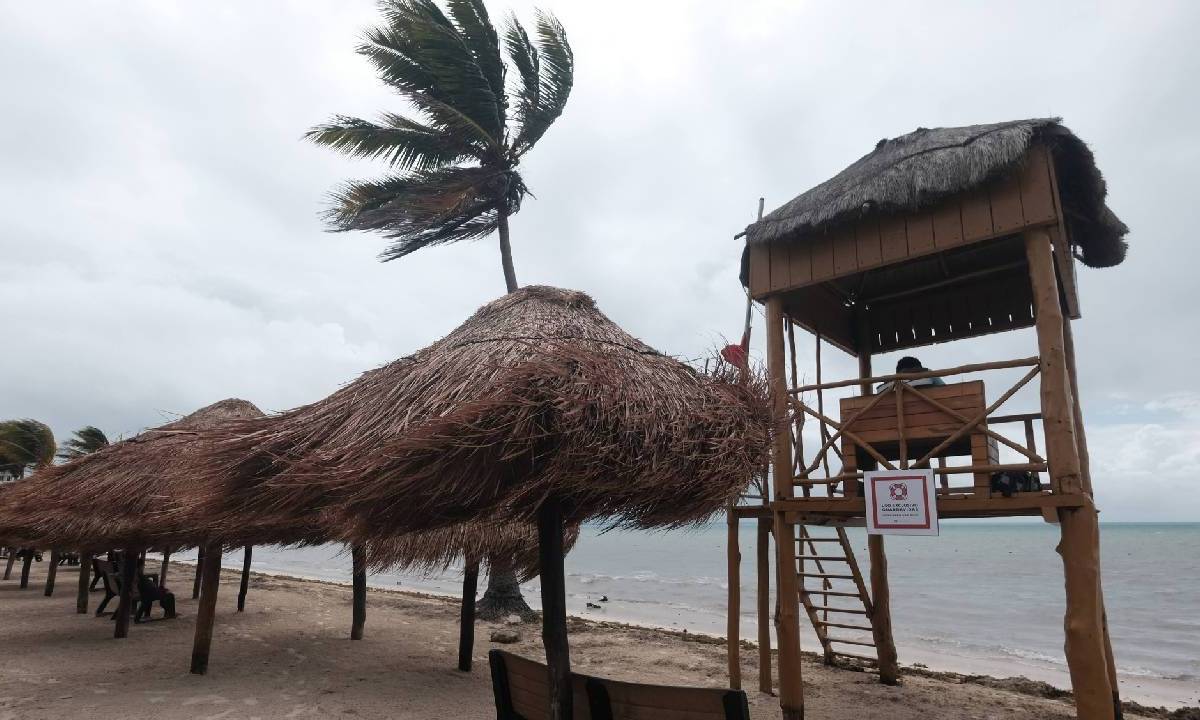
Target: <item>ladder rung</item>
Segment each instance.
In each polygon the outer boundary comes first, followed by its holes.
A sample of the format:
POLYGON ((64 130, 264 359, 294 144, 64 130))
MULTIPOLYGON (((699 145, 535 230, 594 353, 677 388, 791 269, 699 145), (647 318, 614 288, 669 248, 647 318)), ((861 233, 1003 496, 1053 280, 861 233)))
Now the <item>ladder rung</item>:
POLYGON ((812 555, 798 555, 795 557, 799 560, 816 560, 834 562, 840 561, 841 562, 847 562, 849 558, 845 557, 812 555))
POLYGON ((793 485, 803 486, 824 485, 834 485, 839 484, 844 481, 841 479, 793 479, 793 485))
MULTIPOLYGON (((839 623, 834 623, 822 621, 816 621, 816 623, 826 627, 834 627, 848 629, 868 631, 868 632, 873 631, 873 628, 869 626, 855 625, 839 623)), ((819 611, 821 608, 815 608, 819 611)))
POLYGON ((823 579, 842 579, 853 580, 855 576, 851 575, 833 574, 811 573, 806 573, 802 572, 797 574, 801 577, 807 577, 823 579))
POLYGON ((831 596, 846 597, 860 597, 858 593, 854 592, 822 590, 811 590, 806 588, 802 588, 804 592, 811 594, 815 594, 831 596))
POLYGON ((854 645, 874 647, 874 643, 872 642, 838 638, 827 636, 827 641, 854 645))
POLYGON ((878 665, 878 659, 867 656, 846 652, 833 651, 835 655, 842 657, 850 658, 878 665))
POLYGON ((851 614, 865 615, 867 614, 866 610, 844 608, 840 608, 825 606, 814 606, 815 610, 823 612, 837 612, 851 614))
POLYGON ((796 541, 801 542, 840 542, 840 538, 814 537, 798 537, 796 541))

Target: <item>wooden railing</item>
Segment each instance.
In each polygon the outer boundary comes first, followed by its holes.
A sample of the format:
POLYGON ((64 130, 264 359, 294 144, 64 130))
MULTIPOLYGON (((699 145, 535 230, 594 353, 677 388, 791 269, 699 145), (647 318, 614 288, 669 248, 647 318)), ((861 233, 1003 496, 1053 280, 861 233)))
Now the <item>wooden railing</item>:
MULTIPOLYGON (((996 411, 1040 374, 1039 357, 965 365, 953 368, 817 383, 795 387, 788 392, 792 413, 791 424, 795 456, 793 484, 808 498, 816 488, 826 488, 823 497, 856 497, 858 481, 864 477, 857 460, 859 452, 865 454, 867 462, 883 469, 931 468, 939 478, 939 495, 967 494, 989 496, 991 474, 1000 471, 1046 472, 1048 463, 1038 452, 1034 424, 1042 419, 1040 413, 997 415, 996 411), (934 397, 933 386, 915 387, 908 383, 914 380, 1028 367, 1028 371, 986 407, 981 383, 978 389, 978 405, 966 409, 952 407, 945 400, 934 397), (826 415, 824 391, 859 385, 866 393, 882 382, 891 382, 893 386, 873 395, 838 421, 826 415), (895 402, 895 426, 871 432, 858 430, 856 423, 887 401, 895 402), (804 427, 806 420, 819 423, 819 447, 811 456, 804 450, 804 427), (1024 445, 996 431, 991 426, 1021 422, 1025 429, 1024 445), (923 413, 950 420, 940 420, 936 432, 916 425, 909 427, 909 417, 918 418, 923 413), (946 466, 946 456, 968 454, 960 451, 964 443, 970 446, 971 464, 946 466), (1020 456, 1020 462, 999 462, 998 448, 1002 445, 1020 456), (953 475, 973 475, 974 483, 969 486, 952 486, 949 480, 953 475), (805 402, 804 393, 816 392, 815 403, 805 402), (879 448, 881 435, 888 436, 887 448, 879 448), (921 408, 921 413, 912 414, 913 404, 921 408), (909 452, 917 444, 924 452, 909 452), (841 466, 833 473, 835 460, 841 466), (914 441, 914 432, 921 437, 914 441)), ((875 423, 885 422, 877 416, 875 423)))

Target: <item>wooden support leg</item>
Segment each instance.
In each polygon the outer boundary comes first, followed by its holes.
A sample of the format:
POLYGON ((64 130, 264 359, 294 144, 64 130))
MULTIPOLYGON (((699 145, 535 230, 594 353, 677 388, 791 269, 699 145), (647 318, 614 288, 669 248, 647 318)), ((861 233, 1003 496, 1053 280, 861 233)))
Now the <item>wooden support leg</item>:
POLYGON ((190 672, 194 674, 205 674, 208 666, 213 634, 214 623, 222 560, 222 549, 218 544, 207 548, 200 566, 202 570, 201 577, 200 600, 197 614, 190 672))
POLYGON ((197 599, 200 595, 202 580, 203 566, 205 559, 205 549, 202 545, 197 552, 197 563, 195 569, 192 594, 192 599, 197 599))
POLYGON ((118 605, 115 620, 114 637, 118 639, 127 638, 130 621, 134 610, 132 599, 137 580, 137 560, 139 552, 137 549, 126 549, 121 555, 121 584, 118 605))
POLYGON ((250 570, 252 558, 252 545, 246 545, 244 551, 243 566, 237 602, 237 612, 243 612, 245 607, 245 602, 248 591, 250 570))
MULTIPOLYGON (((779 617, 777 629, 778 645, 779 695, 783 720, 804 720, 804 706, 799 629, 799 590, 798 586, 795 525, 787 522, 783 512, 774 512, 773 525, 776 548, 777 601, 779 605, 779 617)), ((782 300, 778 295, 767 299, 767 348, 768 374, 775 418, 781 427, 786 424, 788 406, 784 343, 784 320, 782 300)), ((778 432, 773 440, 772 455, 773 496, 776 500, 792 498, 794 494, 793 479, 794 473, 790 432, 778 432)))
POLYGON ((868 542, 873 613, 871 619, 873 637, 878 655, 880 680, 883 684, 894 685, 898 682, 898 665, 897 654, 892 635, 890 611, 890 593, 887 562, 883 535, 868 535, 868 542))
POLYGON ((458 665, 459 671, 468 672, 472 669, 472 658, 474 643, 474 628, 477 588, 479 571, 479 559, 467 561, 464 576, 460 614, 460 635, 458 665))
POLYGON ((60 552, 56 549, 52 549, 51 551, 44 593, 46 597, 52 597, 57 573, 57 569, 60 559, 60 552))
POLYGON ((365 547, 361 545, 355 545, 352 549, 352 562, 353 566, 352 575, 353 598, 352 603, 352 621, 351 640, 362 640, 366 616, 366 562, 365 547))
POLYGON ((773 692, 772 673, 770 601, 770 543, 771 529, 769 520, 760 518, 758 522, 757 535, 757 600, 759 663, 759 691, 769 694, 773 692))
POLYGON ((1078 716, 1089 719, 1110 720, 1115 717, 1114 696, 1110 683, 1104 630, 1103 605, 1099 593, 1098 521, 1094 507, 1086 506, 1081 508, 1060 511, 1062 539, 1058 549, 1063 561, 1066 584, 1065 651, 1070 671, 1078 716))
POLYGON ((10 547, 8 550, 8 556, 5 571, 3 577, 4 580, 10 580, 12 570, 15 562, 18 549, 14 547, 10 547))
POLYGON ((538 511, 538 521, 543 627, 543 642, 546 654, 549 680, 549 720, 570 720, 574 717, 565 603, 565 582, 563 540, 563 519, 560 504, 555 500, 547 500, 538 511))
POLYGON ((727 510, 727 584, 728 588, 727 613, 727 656, 729 680, 729 687, 736 690, 741 690, 740 641, 740 602, 741 598, 740 573, 739 520, 732 505, 727 510))
POLYGON ((90 550, 84 549, 79 549, 80 563, 80 567, 78 581, 76 612, 80 614, 86 614, 88 611, 88 603, 90 576, 92 562, 90 550))
POLYGON ((23 559, 19 587, 23 589, 27 588, 32 562, 34 557, 35 551, 31 548, 23 559))
POLYGON ((159 585, 164 589, 168 587, 167 580, 170 556, 171 553, 170 548, 165 548, 163 552, 163 557, 160 570, 159 585))

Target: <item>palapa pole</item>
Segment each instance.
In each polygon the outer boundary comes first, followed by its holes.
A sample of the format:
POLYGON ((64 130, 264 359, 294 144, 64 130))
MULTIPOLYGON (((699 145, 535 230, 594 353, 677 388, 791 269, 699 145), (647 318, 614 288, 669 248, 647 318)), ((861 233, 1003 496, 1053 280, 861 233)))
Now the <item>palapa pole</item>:
POLYGON ((56 549, 52 549, 49 560, 50 564, 47 570, 47 575, 44 593, 47 598, 53 595, 58 565, 60 560, 60 552, 56 549))
MULTIPOLYGON (((1073 418, 1077 448, 1079 455, 1081 476, 1085 492, 1092 496, 1093 490, 1090 472, 1090 458, 1082 412, 1075 352, 1070 318, 1064 312, 1063 322, 1064 348, 1073 401, 1073 418)), ((1107 671, 1112 692, 1115 717, 1119 720, 1123 715, 1119 689, 1119 683, 1110 636, 1101 582, 1099 587, 1107 671)))
POLYGON ((160 574, 159 581, 160 587, 165 588, 167 587, 167 578, 171 551, 169 547, 164 549, 162 561, 160 569, 160 574))
POLYGON ((460 631, 458 661, 458 670, 465 672, 470 672, 472 665, 472 658, 474 643, 474 627, 478 579, 480 563, 479 558, 467 560, 464 571, 464 575, 460 614, 460 631))
POLYGON ((243 612, 245 607, 245 602, 248 591, 249 583, 249 579, 252 557, 253 545, 245 545, 244 552, 243 565, 237 602, 237 612, 243 612))
MULTIPOLYGON (((770 593, 770 552, 771 520, 767 518, 759 518, 757 525, 757 599, 759 671, 759 688, 762 693, 773 693, 773 674, 771 648, 770 593)), ((764 481, 764 498, 768 492, 764 481)))
POLYGON ((556 499, 547 499, 538 511, 538 525, 543 627, 543 641, 548 667, 549 720, 570 720, 574 717, 569 650, 566 621, 563 521, 561 506, 556 499))
POLYGON ((32 562, 36 552, 33 548, 28 548, 22 562, 22 565, 19 588, 23 589, 27 588, 32 562))
POLYGON ((222 550, 220 545, 214 544, 204 553, 204 560, 201 564, 202 569, 200 601, 198 607, 190 672, 194 674, 205 674, 207 670, 213 634, 217 596, 218 592, 222 560, 222 550))
POLYGON ((88 611, 88 603, 90 576, 92 561, 90 550, 86 549, 79 549, 80 563, 78 582, 76 612, 80 614, 86 614, 88 611))
POLYGON ((351 640, 362 640, 366 616, 366 555, 364 546, 355 544, 352 548, 352 619, 351 640))
MULTIPOLYGON (((1081 507, 1059 511, 1062 540, 1058 549, 1063 561, 1066 593, 1065 650, 1071 676, 1078 717, 1090 720, 1111 720, 1115 717, 1105 644, 1103 609, 1100 589, 1098 517, 1094 505, 1089 503, 1081 507)), ((1041 405, 1051 483, 1055 493, 1080 494, 1085 493, 1074 421, 1074 402, 1067 366, 1062 309, 1053 264, 1050 238, 1046 228, 1036 228, 1023 233, 1033 293, 1041 372, 1041 405)))
POLYGON ((727 580, 728 590, 727 613, 727 658, 730 689, 741 690, 740 643, 740 604, 741 598, 740 573, 739 520, 735 511, 735 504, 731 503, 727 509, 727 580))
MULTIPOLYGON (((804 714, 802 675, 800 660, 799 611, 795 526, 787 521, 782 511, 773 514, 777 559, 776 567, 779 610, 778 634, 780 701, 783 720, 803 720, 804 714)), ((790 432, 787 426, 787 411, 788 403, 783 329, 784 321, 782 299, 776 295, 767 299, 767 345, 768 375, 774 412, 775 429, 772 457, 773 490, 775 499, 789 499, 794 496, 792 451, 790 432)))
MULTIPOLYGON (((894 642, 890 611, 890 588, 885 543, 882 535, 869 534, 868 539, 872 609, 871 622, 873 638, 876 648, 880 681, 888 685, 896 685, 899 676, 898 656, 894 642)), ((859 351, 858 358, 860 378, 870 378, 872 374, 872 360, 869 322, 864 316, 858 319, 859 351)), ((868 382, 860 384, 861 395, 872 395, 872 385, 868 382)))
POLYGON ((128 548, 121 553, 121 578, 119 600, 115 620, 114 638, 121 639, 126 638, 128 634, 130 621, 134 611, 133 604, 133 591, 137 581, 137 559, 141 550, 128 548))
POLYGON ((197 599, 200 595, 202 579, 203 565, 205 558, 205 546, 200 546, 197 551, 197 562, 195 570, 192 593, 192 599, 197 599))
POLYGON ((15 563, 18 548, 14 547, 10 547, 8 550, 8 556, 5 571, 3 577, 4 580, 10 580, 12 569, 15 563))

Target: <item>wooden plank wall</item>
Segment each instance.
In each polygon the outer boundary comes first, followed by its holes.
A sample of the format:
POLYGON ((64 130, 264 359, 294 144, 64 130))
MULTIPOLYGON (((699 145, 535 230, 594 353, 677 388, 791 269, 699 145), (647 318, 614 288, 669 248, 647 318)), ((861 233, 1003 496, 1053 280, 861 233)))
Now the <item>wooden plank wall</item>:
POLYGON ((963 245, 1015 233, 1028 227, 1058 222, 1055 186, 1049 154, 1043 146, 1034 146, 1027 155, 1019 171, 988 186, 950 199, 938 206, 916 214, 872 217, 818 235, 782 242, 752 245, 750 251, 750 286, 753 297, 760 300, 771 294, 794 289, 963 245))

